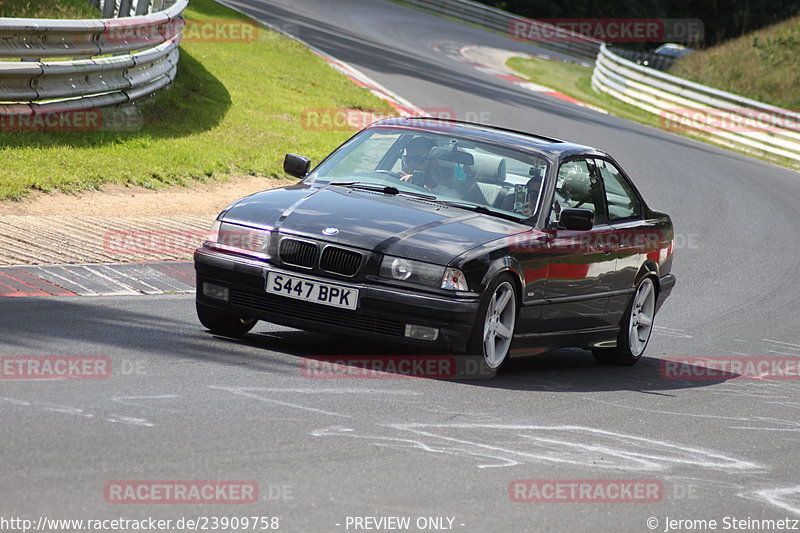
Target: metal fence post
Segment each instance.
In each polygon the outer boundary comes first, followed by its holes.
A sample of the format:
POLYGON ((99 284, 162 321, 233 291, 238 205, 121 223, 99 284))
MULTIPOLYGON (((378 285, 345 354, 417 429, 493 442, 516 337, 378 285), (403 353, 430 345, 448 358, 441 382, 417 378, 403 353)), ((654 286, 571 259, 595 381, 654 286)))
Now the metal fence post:
POLYGON ((150 5, 150 0, 137 0, 135 12, 135 15, 138 16, 144 15, 148 13, 150 5))
POLYGON ((121 0, 120 2, 118 14, 117 16, 120 18, 130 16, 131 12, 132 4, 132 0, 121 0))
POLYGON ((115 0, 103 0, 102 17, 105 18, 114 18, 114 12, 116 5, 115 0))

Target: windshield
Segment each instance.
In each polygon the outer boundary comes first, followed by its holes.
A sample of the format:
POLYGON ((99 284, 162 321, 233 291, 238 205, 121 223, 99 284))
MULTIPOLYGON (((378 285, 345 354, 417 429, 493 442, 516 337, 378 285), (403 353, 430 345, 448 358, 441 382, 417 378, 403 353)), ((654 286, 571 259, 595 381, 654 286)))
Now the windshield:
POLYGON ((306 179, 310 182, 323 183, 354 183, 395 188, 402 193, 426 193, 433 201, 452 202, 457 205, 482 207, 492 212, 526 219, 535 212, 541 186, 549 165, 545 157, 474 140, 451 136, 444 132, 424 132, 377 128, 368 130, 353 138, 328 158, 306 179))

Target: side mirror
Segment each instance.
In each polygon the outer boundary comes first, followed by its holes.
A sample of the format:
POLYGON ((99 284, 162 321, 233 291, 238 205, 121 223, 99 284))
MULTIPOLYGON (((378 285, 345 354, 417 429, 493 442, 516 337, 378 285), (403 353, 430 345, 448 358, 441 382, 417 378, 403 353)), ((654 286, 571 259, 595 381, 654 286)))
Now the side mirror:
POLYGON ((594 212, 588 209, 566 208, 561 211, 560 215, 559 222, 565 229, 570 230, 583 231, 592 229, 594 222, 594 212))
POLYGON ((301 179, 305 178, 309 173, 311 161, 305 157, 293 154, 286 154, 283 166, 285 172, 291 176, 301 179))

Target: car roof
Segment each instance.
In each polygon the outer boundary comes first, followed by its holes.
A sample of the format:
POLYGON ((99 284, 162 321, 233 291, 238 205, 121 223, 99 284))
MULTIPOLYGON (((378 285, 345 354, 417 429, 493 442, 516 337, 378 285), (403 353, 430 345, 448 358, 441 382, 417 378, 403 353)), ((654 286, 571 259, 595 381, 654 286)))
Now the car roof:
POLYGON ((450 132, 457 136, 500 144, 513 148, 547 154, 556 159, 562 159, 575 155, 595 155, 608 156, 603 152, 591 147, 540 135, 510 129, 501 127, 469 122, 435 117, 394 117, 380 120, 370 125, 367 129, 381 127, 408 129, 421 132, 428 131, 435 133, 450 132))
POLYGON ((686 46, 675 43, 666 43, 656 48, 653 53, 672 57, 682 57, 691 53, 695 51, 694 50, 686 46))

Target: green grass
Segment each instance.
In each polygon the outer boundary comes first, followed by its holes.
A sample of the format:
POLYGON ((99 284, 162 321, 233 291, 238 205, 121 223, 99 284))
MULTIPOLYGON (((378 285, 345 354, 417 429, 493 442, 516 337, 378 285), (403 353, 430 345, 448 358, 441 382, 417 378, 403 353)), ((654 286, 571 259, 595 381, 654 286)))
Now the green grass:
POLYGON ((772 26, 749 34, 703 51, 696 52, 678 61, 669 73, 723 90, 782 107, 795 110, 800 108, 800 15, 772 26))
POLYGON ((76 19, 93 18, 98 18, 99 11, 90 5, 87 0, 0 0, 0 17, 35 18, 76 19))
POLYGON ((659 118, 647 112, 618 100, 607 94, 596 92, 591 86, 592 67, 574 63, 570 63, 533 58, 513 57, 507 62, 508 66, 533 82, 553 89, 574 98, 605 110, 615 115, 657 127, 659 123, 659 118))
MULTIPOLYGON (((98 188, 107 182, 156 188, 173 184, 189 184, 194 179, 224 178, 230 174, 282 177, 282 160, 286 152, 301 153, 317 161, 351 135, 353 131, 308 129, 301 119, 305 110, 351 108, 392 114, 391 108, 366 90, 359 88, 302 45, 271 31, 261 30, 256 42, 186 42, 182 44, 178 76, 173 85, 139 108, 143 117, 143 126, 135 132, 0 132, 0 199, 20 199, 33 190, 51 191, 56 189, 68 192, 98 188)), ((189 20, 247 20, 241 15, 210 0, 192 0, 186 15, 189 20)))

